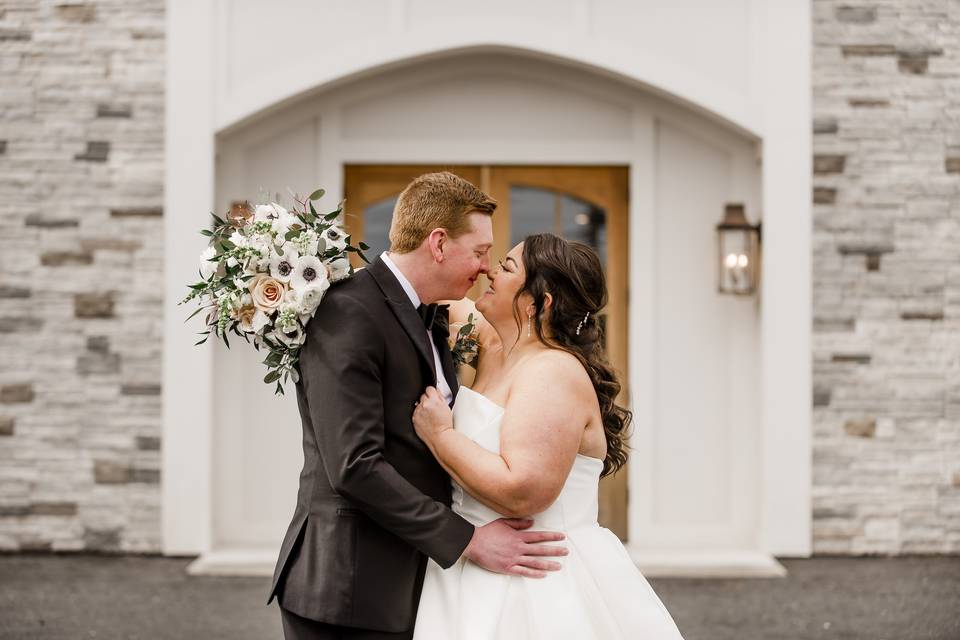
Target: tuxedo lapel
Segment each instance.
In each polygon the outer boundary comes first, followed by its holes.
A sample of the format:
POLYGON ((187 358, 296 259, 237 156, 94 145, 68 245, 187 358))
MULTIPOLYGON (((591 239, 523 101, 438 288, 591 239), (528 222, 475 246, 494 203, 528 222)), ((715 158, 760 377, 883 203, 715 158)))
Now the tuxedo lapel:
POLYGON ((423 321, 407 296, 400 283, 382 259, 378 258, 367 269, 383 293, 393 313, 416 347, 421 356, 436 377, 435 363, 428 337, 423 321))

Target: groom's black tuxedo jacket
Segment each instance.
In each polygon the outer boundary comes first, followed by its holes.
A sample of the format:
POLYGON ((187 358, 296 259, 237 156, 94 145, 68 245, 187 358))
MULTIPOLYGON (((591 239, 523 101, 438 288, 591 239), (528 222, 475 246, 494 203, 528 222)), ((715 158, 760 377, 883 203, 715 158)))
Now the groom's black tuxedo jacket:
MULTIPOLYGON (((434 385, 434 360, 423 321, 388 266, 379 258, 373 264, 330 288, 307 327, 307 337, 299 358, 300 380, 295 386, 303 427, 304 466, 300 475, 297 505, 280 551, 267 604, 277 595, 281 607, 301 616, 329 624, 395 632, 412 628, 428 556, 446 569, 460 557, 473 534, 473 526, 450 510, 451 480, 416 435, 411 420, 414 404, 427 386, 434 385)), ((446 341, 446 322, 436 320, 432 331, 451 390, 457 391, 454 367, 446 341)))

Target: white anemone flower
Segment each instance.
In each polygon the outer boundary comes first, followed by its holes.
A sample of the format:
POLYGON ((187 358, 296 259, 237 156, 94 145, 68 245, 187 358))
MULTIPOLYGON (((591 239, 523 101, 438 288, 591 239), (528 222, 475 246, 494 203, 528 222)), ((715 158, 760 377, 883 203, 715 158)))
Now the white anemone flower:
POLYGON ((289 243, 282 248, 283 256, 273 252, 269 265, 269 270, 272 277, 281 282, 285 283, 289 283, 293 275, 299 256, 298 251, 289 243))
POLYGON ((346 246, 346 239, 347 235, 345 231, 338 226, 335 225, 322 232, 321 236, 325 241, 327 250, 333 247, 335 247, 342 252, 346 246))
POLYGON ((309 289, 318 288, 324 291, 328 288, 330 284, 326 268, 322 261, 315 256, 309 255, 302 255, 297 261, 290 282, 292 287, 303 292, 309 289))

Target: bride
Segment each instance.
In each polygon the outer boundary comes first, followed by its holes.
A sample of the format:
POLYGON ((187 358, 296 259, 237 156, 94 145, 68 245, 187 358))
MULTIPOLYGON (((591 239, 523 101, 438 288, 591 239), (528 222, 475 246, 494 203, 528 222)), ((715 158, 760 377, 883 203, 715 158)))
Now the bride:
POLYGON ((414 632, 420 639, 644 639, 649 640, 682 639, 673 619, 613 533, 597 524, 598 480, 622 467, 626 461, 625 432, 633 416, 615 402, 621 387, 602 353, 601 331, 596 314, 606 303, 606 288, 600 261, 591 248, 550 234, 532 235, 511 250, 489 278, 491 285, 474 306, 466 299, 451 305, 451 324, 479 311, 479 356, 473 388, 462 387, 451 410, 432 386, 421 398, 412 417, 417 433, 453 479, 453 510, 478 527, 501 517, 534 517, 534 528, 564 532, 568 551, 560 571, 547 572, 553 563, 546 560, 523 572, 524 577, 491 573, 463 559, 445 570, 431 560, 428 564, 414 632))

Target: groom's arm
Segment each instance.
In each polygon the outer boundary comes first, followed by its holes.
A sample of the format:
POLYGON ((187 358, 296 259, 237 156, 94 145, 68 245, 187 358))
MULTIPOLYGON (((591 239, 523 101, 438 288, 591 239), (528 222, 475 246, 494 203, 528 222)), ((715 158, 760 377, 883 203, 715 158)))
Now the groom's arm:
POLYGON ((378 524, 419 550, 445 568, 453 564, 461 555, 473 536, 474 527, 443 504, 425 495, 399 474, 384 457, 384 412, 381 374, 387 345, 366 308, 346 295, 333 295, 324 300, 307 327, 307 340, 301 351, 299 364, 319 450, 330 484, 337 493, 347 498, 378 524))

